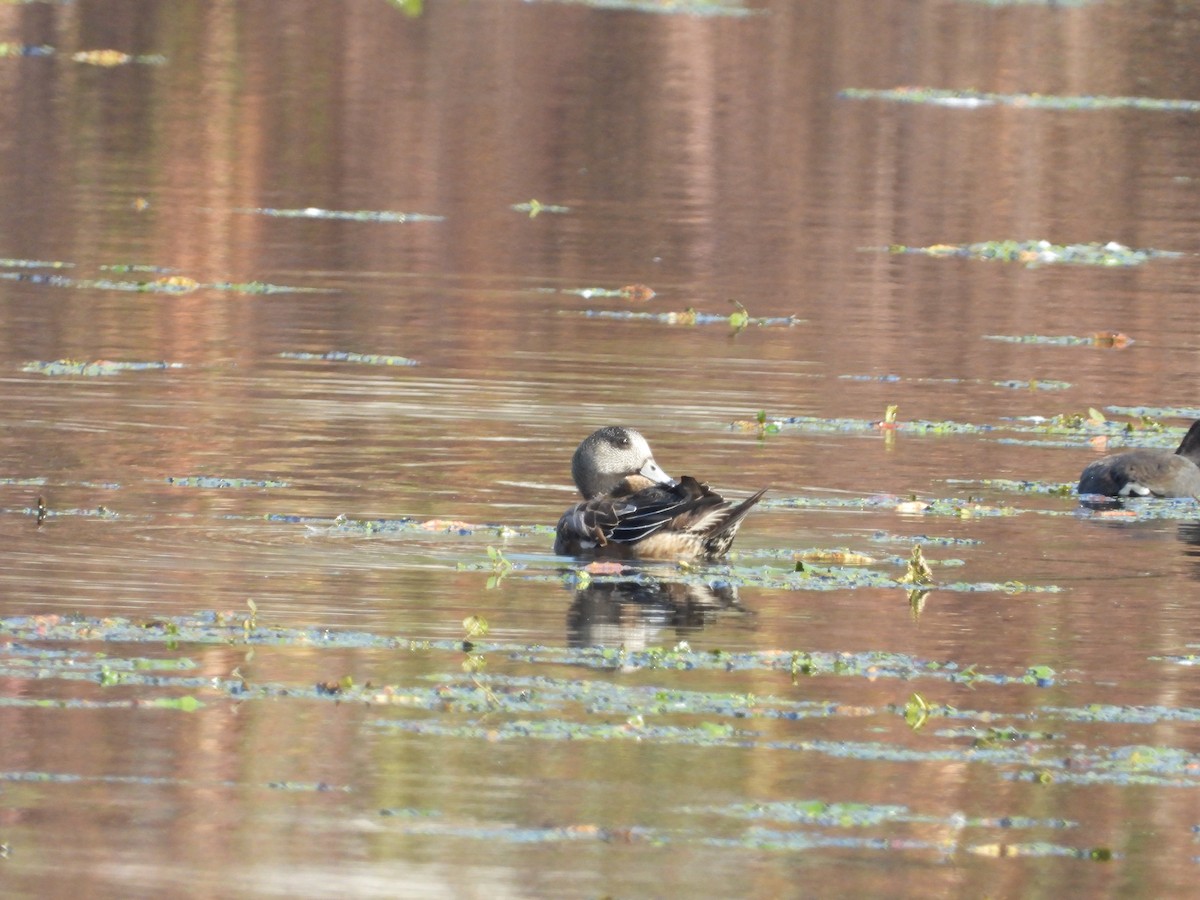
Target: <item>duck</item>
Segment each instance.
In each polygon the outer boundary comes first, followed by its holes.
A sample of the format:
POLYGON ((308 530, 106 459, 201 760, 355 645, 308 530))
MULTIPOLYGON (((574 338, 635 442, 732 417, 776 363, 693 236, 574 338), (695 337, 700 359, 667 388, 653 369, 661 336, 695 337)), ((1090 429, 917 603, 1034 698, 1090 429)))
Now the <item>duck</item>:
POLYGON ((736 505, 690 475, 674 479, 659 466, 645 437, 634 429, 610 424, 592 433, 580 443, 572 458, 572 477, 583 499, 564 512, 557 525, 554 553, 565 556, 595 555, 620 558, 692 560, 712 560, 723 556, 730 548, 744 517, 763 498, 766 487, 736 505))
POLYGON ((1082 472, 1077 490, 1080 495, 1100 495, 1112 497, 1149 496, 1173 498, 1182 497, 1200 498, 1200 419, 1191 425, 1175 452, 1157 449, 1139 449, 1113 455, 1090 463, 1082 472))

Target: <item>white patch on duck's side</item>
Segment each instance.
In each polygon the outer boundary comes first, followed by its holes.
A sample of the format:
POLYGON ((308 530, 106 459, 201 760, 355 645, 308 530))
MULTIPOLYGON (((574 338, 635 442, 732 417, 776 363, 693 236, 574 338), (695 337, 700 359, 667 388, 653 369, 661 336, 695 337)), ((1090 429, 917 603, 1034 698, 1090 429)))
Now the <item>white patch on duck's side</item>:
POLYGON ((1143 496, 1148 496, 1153 493, 1150 489, 1142 485, 1135 481, 1129 481, 1118 491, 1118 496, 1128 496, 1132 495, 1143 496))

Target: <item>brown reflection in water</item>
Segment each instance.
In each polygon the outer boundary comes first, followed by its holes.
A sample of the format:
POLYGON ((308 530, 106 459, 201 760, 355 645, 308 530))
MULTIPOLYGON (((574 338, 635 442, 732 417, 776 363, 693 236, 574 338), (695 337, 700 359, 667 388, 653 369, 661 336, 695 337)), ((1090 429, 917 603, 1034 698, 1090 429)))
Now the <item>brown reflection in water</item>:
POLYGON ((720 615, 735 614, 752 617, 752 613, 741 607, 736 586, 718 583, 709 585, 674 582, 648 576, 639 581, 592 584, 576 589, 567 616, 567 645, 578 647, 621 647, 628 651, 669 646, 704 628, 706 622, 720 615))

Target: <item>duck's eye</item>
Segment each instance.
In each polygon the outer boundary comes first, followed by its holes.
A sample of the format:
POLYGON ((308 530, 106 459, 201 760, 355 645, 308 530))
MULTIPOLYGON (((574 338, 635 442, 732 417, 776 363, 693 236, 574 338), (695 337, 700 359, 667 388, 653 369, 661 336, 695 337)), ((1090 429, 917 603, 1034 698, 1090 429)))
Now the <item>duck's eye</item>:
POLYGON ((615 438, 614 441, 615 446, 622 449, 628 449, 631 445, 630 439, 626 435, 622 435, 615 438))

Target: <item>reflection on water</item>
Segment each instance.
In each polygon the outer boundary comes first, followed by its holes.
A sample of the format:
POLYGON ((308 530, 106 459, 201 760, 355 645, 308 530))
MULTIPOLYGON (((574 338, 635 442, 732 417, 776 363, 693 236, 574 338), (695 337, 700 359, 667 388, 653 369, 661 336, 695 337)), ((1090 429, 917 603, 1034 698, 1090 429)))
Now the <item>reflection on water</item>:
POLYGON ((753 614, 739 604, 737 587, 722 583, 700 584, 672 581, 646 575, 634 581, 592 583, 576 590, 567 614, 567 644, 574 647, 603 646, 639 650, 673 644, 703 629, 707 623, 721 615, 730 613, 752 618, 753 614))
POLYGON ((5 894, 24 897, 149 890, 362 895, 508 893, 515 896, 745 894, 952 895, 1047 892, 1181 896, 1194 882, 1191 722, 1200 700, 1188 654, 1200 629, 1195 534, 1187 508, 1109 526, 1070 497, 1001 486, 1069 482, 1093 455, 1081 438, 1011 443, 1005 424, 1099 408, 1122 420, 1194 418, 1200 139, 1187 103, 1110 109, 1073 96, 1200 100, 1193 11, 1103 4, 755 0, 741 17, 659 3, 654 14, 593 2, 77 3, 0 6, 0 461, 0 617, 86 615, 92 637, 0 639, 0 840, 5 894), (643 430, 667 471, 695 471, 740 497, 768 483, 774 499, 746 522, 729 563, 575 587, 551 549, 578 436, 612 421, 643 430), (961 258, 945 247, 1042 241, 1176 251, 1127 268, 961 258), (1065 98, 1055 110, 1010 104, 891 102, 894 88, 1065 98), (488 620, 497 642, 476 685, 448 647, 472 615, 488 620), (211 643, 178 641, 163 625, 211 611, 254 624, 211 643), (896 581, 914 542, 923 547, 937 586, 912 603, 896 581), (628 670, 581 651, 677 645, 693 649, 628 670), (119 647, 96 636, 116 613, 159 641, 119 647), (895 404, 904 420, 969 423, 971 431, 870 429, 895 404), (763 418, 810 417, 828 427, 742 430, 763 418), (338 530, 338 518, 415 523, 413 528, 338 530), (796 572, 795 556, 811 549, 849 554, 796 572), (312 693, 316 684, 358 688, 355 700, 312 693), (746 668, 711 664, 716 651, 745 654, 746 668), (904 709, 926 708, 926 725, 913 728, 904 709))

